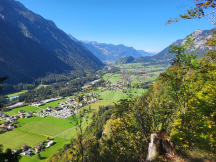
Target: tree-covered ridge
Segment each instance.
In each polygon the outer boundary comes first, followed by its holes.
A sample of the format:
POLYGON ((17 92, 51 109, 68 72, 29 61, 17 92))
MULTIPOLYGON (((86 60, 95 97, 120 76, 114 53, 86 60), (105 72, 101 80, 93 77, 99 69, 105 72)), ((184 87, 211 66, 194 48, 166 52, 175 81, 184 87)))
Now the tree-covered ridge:
MULTIPOLYGON (((109 120, 104 128, 104 133, 101 138, 96 135, 99 129, 93 130, 95 137, 87 129, 84 135, 80 134, 75 141, 52 156, 49 161, 125 161, 142 161, 146 159, 148 146, 150 139, 150 134, 165 129, 175 144, 176 151, 182 151, 192 149, 198 149, 208 153, 216 153, 216 91, 216 55, 215 51, 211 51, 204 57, 198 60, 196 58, 196 51, 186 55, 187 49, 193 45, 193 39, 189 38, 184 45, 171 47, 172 52, 176 53, 176 57, 172 62, 172 66, 158 78, 155 84, 144 94, 141 97, 121 100, 117 103, 109 120)), ((215 45, 214 41, 209 40, 212 44, 210 45, 215 45)))
POLYGON ((117 61, 116 60, 116 64, 122 64, 133 63, 134 61, 134 57, 132 56, 127 56, 129 57, 125 57, 117 61))

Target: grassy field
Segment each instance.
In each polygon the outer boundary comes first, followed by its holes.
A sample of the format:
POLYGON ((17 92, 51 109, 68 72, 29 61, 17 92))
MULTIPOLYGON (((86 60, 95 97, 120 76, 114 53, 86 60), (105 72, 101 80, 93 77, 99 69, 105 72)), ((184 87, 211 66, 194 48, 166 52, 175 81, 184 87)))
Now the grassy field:
POLYGON ((157 77, 150 77, 152 78, 148 78, 147 81, 152 81, 157 79, 157 77))
POLYGON ((22 91, 10 94, 4 95, 10 97, 19 95, 23 93, 25 93, 29 90, 22 90, 22 91))
POLYGON ((133 94, 134 96, 138 95, 136 96, 140 96, 148 90, 146 89, 130 89, 126 92, 129 94, 133 94))
POLYGON ((0 120, 0 124, 4 123, 6 121, 4 120, 0 120))
POLYGON ((109 78, 108 77, 113 73, 106 73, 106 74, 102 76, 105 81, 109 78))
MULTIPOLYGON (((47 161, 47 157, 48 158, 53 154, 59 150, 57 149, 63 148, 63 146, 71 141, 71 138, 75 138, 78 134, 79 133, 79 129, 75 128, 72 129, 60 135, 53 140, 57 143, 53 146, 40 153, 42 160, 38 160, 37 157, 37 155, 35 155, 31 157, 26 156, 22 156, 21 162, 36 162, 43 161, 43 162, 47 161)), ((86 106, 80 109, 81 112, 84 109, 89 109, 87 108, 91 105, 92 112, 90 113, 85 113, 85 121, 82 125, 82 129, 84 130, 92 121, 91 117, 93 111, 98 111, 99 107, 100 106, 113 105, 113 102, 109 101, 100 100, 96 102, 86 106)), ((58 126, 62 126, 69 127, 71 121, 68 120, 62 121, 60 122, 57 117, 57 119, 49 118, 46 117, 41 119, 40 122, 42 122, 46 124, 54 123, 58 126), (66 123, 64 122, 66 121, 66 123)), ((42 136, 41 140, 43 141, 45 140, 45 136, 42 136)), ((69 118, 66 119, 70 119, 70 116, 69 118)), ((40 141, 40 140, 41 139, 37 140, 40 141)), ((28 121, 27 123, 29 123, 28 121)), ((24 120, 23 121, 24 123, 24 120)))
POLYGON ((5 132, 7 133, 0 134, 1 144, 6 147, 8 147, 12 149, 20 148, 23 144, 26 144, 32 147, 40 143, 45 140, 45 138, 47 135, 52 137, 66 130, 75 126, 76 125, 76 121, 71 121, 58 118, 56 118, 49 116, 44 118, 37 116, 33 116, 33 117, 25 119, 18 119, 18 125, 20 125, 21 126, 11 131, 5 132))
POLYGON ((56 103, 60 103, 61 101, 65 101, 68 99, 66 98, 59 100, 47 103, 41 106, 38 106, 43 109, 47 108, 47 106, 54 107, 59 107, 60 105, 56 103))
POLYGON ((101 95, 99 98, 102 100, 117 101, 123 98, 125 98, 128 96, 121 91, 123 90, 118 89, 116 90, 110 90, 103 93, 101 95))
POLYGON ((116 82, 121 81, 120 75, 122 74, 115 74, 111 76, 109 80, 111 83, 118 83, 116 82))
POLYGON ((90 93, 94 93, 99 94, 103 91, 102 90, 98 90, 94 91, 92 90, 86 93, 83 94, 88 95, 90 93))
POLYGON ((11 131, 5 132, 7 133, 0 134, 1 142, 2 146, 3 144, 4 149, 9 148, 13 150, 14 149, 19 149, 25 144, 32 146, 32 147, 44 141, 45 140, 45 136, 44 136, 37 134, 25 131, 18 128, 15 129, 11 131))
POLYGON ((71 121, 78 119, 78 115, 72 115, 72 116, 65 118, 68 120, 73 120, 71 121))
POLYGON ((38 160, 37 157, 37 155, 31 156, 33 157, 26 156, 22 156, 22 160, 21 158, 20 162, 46 162, 49 157, 60 149, 64 147, 64 145, 70 143, 70 139, 66 139, 57 137, 53 140, 57 143, 56 144, 52 146, 48 149, 47 149, 44 151, 40 152, 40 154, 42 158, 42 160, 38 160))
POLYGON ((3 112, 9 116, 19 114, 18 111, 22 110, 26 112, 39 111, 42 109, 32 106, 22 106, 24 107, 20 107, 15 109, 9 110, 11 111, 3 112))
POLYGON ((50 85, 40 85, 36 87, 35 90, 40 88, 43 87, 45 88, 46 87, 50 85))

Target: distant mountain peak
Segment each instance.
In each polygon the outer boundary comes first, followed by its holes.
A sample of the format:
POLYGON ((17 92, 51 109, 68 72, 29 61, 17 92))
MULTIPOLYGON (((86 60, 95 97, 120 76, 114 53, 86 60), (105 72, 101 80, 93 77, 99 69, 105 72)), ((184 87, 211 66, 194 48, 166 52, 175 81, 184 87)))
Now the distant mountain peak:
MULTIPOLYGON (((146 52, 142 50, 136 50, 132 47, 124 46, 126 45, 122 44, 115 45, 111 43, 108 44, 104 43, 99 43, 96 41, 90 41, 84 40, 86 41, 80 41, 85 47, 101 60, 104 61, 116 61, 125 57, 132 56, 135 58, 137 58, 143 56, 152 56, 156 53, 146 52)), ((71 39, 73 39, 74 41, 74 37, 72 35, 71 39)), ((68 34, 69 36, 70 37, 70 34, 68 34)))
MULTIPOLYGON (((216 28, 213 28, 209 30, 200 30, 198 29, 196 30, 191 34, 190 35, 194 36, 195 40, 194 39, 195 48, 198 52, 198 58, 199 58, 205 55, 210 49, 213 50, 214 50, 215 47, 210 47, 204 44, 206 43, 205 39, 211 38, 214 31, 215 33, 216 29, 216 28)), ((149 58, 150 57, 145 57, 137 59, 138 60, 141 62, 149 62, 158 63, 156 62, 165 63, 170 63, 171 59, 175 57, 175 55, 169 52, 170 48, 168 47, 166 47, 166 48, 157 54, 149 58)), ((187 37, 183 39, 180 39, 172 43, 171 45, 181 45, 185 43, 187 38, 187 37)), ((191 51, 193 50, 195 49, 191 49, 191 51)))

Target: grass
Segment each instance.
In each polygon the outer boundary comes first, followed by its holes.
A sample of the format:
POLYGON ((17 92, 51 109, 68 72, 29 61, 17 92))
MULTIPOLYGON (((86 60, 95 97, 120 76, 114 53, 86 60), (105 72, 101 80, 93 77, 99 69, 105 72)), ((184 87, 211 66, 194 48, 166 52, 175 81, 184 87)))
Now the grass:
POLYGON ((100 99, 105 100, 113 101, 117 101, 123 98, 125 98, 128 96, 121 91, 123 90, 118 89, 116 90, 110 90, 105 92, 101 94, 100 99))
POLYGON ((1 144, 3 144, 4 148, 5 150, 6 148, 5 147, 10 147, 8 148, 15 149, 19 148, 24 144, 26 144, 32 147, 44 141, 46 136, 54 136, 66 130, 75 126, 76 125, 76 121, 71 121, 58 118, 56 118, 49 116, 44 118, 37 116, 33 116, 33 117, 25 119, 18 119, 18 125, 22 126, 11 131, 5 132, 7 133, 0 134, 1 144))
POLYGON ((10 94, 4 95, 10 97, 19 95, 23 93, 25 93, 29 90, 22 90, 22 91, 10 94))
POLYGON ((42 109, 32 106, 24 106, 22 107, 16 108, 9 111, 3 112, 6 114, 9 116, 15 115, 20 113, 17 112, 21 110, 22 110, 26 112, 39 111, 42 109))
POLYGON ((35 90, 40 89, 38 88, 44 87, 44 88, 50 85, 40 85, 36 87, 35 90))
MULTIPOLYGON (((69 120, 74 118, 68 116, 67 120, 51 117, 49 116, 44 118, 37 116, 33 116, 32 118, 22 119, 18 119, 18 125, 22 126, 13 130, 0 135, 1 143, 4 147, 5 150, 7 147, 13 149, 21 148, 22 144, 26 144, 32 147, 44 141, 46 136, 49 135, 49 136, 53 136, 65 130, 67 130, 75 126, 76 125, 76 121, 71 121, 69 120)), ((56 152, 66 144, 69 143, 71 138, 75 138, 79 132, 79 129, 74 128, 54 138, 54 140, 56 143, 55 145, 50 147, 50 148, 45 150, 40 153, 42 159, 41 161, 47 161, 47 160, 50 156, 56 152)), ((88 110, 88 107, 91 105, 92 112, 90 113, 85 113, 85 117, 86 119, 85 123, 82 124, 82 129, 84 130, 92 121, 91 117, 93 111, 98 111, 99 107, 100 106, 113 105, 113 101, 110 101, 101 100, 86 106, 80 109, 81 112, 84 108, 88 110)), ((22 156, 21 162, 39 162, 40 160, 37 159, 37 155, 35 155, 31 157, 26 156, 22 156)), ((12 110, 15 112, 17 112, 19 108, 15 109, 12 110)), ((75 118, 78 118, 78 115, 76 115, 75 118)), ((117 95, 120 92, 116 92, 117 95)), ((60 99, 59 101, 56 102, 60 102, 60 99)), ((22 108, 24 111, 23 107, 22 108)), ((84 121, 83 119, 82 122, 84 121)))
POLYGON ((4 123, 6 121, 4 120, 0 120, 0 124, 4 123))
POLYGON ((111 76, 109 80, 111 83, 118 83, 116 82, 121 81, 120 75, 122 74, 115 74, 111 76))
POLYGON ((112 73, 107 73, 102 76, 105 81, 108 79, 111 74, 112 73))
POLYGON ((99 94, 103 91, 101 90, 94 90, 96 91, 90 90, 92 91, 89 91, 83 94, 88 95, 90 93, 94 93, 99 94))
POLYGON ((150 77, 152 78, 147 78, 147 81, 152 81, 157 79, 157 77, 150 77))
POLYGON ((136 95, 139 96, 140 96, 148 90, 146 89, 129 89, 127 92, 127 93, 132 94, 136 96, 136 95))
POLYGON ((72 116, 65 118, 68 120, 73 120, 71 121, 78 119, 78 115, 72 115, 72 116))
POLYGON ((56 103, 60 103, 62 101, 66 101, 67 99, 68 98, 63 98, 65 99, 58 100, 44 104, 45 105, 39 106, 39 107, 43 109, 47 108, 47 106, 54 107, 59 107, 60 105, 56 103))
POLYGON ((11 131, 5 132, 7 133, 0 134, 1 142, 2 146, 3 144, 4 149, 9 148, 13 150, 14 149, 19 149, 25 144, 32 146, 32 147, 44 141, 45 140, 45 136, 44 136, 37 134, 25 131, 18 128, 15 129, 11 131))
POLYGON ((70 143, 70 141, 71 140, 57 137, 53 140, 57 143, 56 144, 50 147, 44 151, 40 152, 40 154, 42 158, 42 160, 37 159, 37 155, 31 156, 33 157, 26 156, 22 156, 22 160, 21 158, 20 162, 43 162, 47 161, 48 158, 53 154, 59 150, 57 149, 60 149, 64 147, 64 145, 70 143))

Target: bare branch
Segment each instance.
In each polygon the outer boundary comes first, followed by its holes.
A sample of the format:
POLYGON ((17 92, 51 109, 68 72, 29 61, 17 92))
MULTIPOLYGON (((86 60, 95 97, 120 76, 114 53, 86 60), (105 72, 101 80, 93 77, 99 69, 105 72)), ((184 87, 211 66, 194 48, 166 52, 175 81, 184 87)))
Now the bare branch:
POLYGON ((211 11, 213 12, 210 12, 204 15, 196 17, 192 17, 182 18, 183 19, 195 19, 204 17, 209 15, 212 14, 216 13, 216 11, 211 11))

